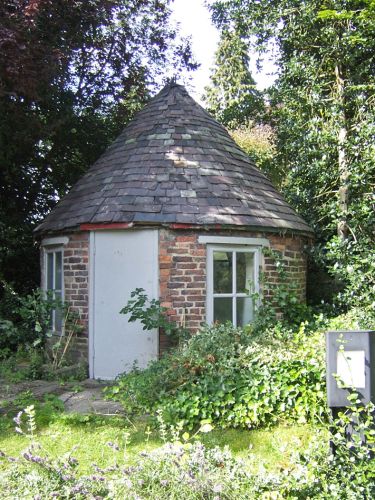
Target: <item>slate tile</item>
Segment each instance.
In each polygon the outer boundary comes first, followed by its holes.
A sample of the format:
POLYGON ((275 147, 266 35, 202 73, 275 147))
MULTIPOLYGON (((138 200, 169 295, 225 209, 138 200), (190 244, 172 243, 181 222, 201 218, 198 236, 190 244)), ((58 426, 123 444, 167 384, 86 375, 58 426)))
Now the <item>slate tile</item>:
POLYGON ((118 211, 120 212, 116 212, 112 219, 113 222, 132 222, 134 217, 134 214, 130 212, 126 212, 118 211))
POLYGON ((179 197, 181 193, 179 189, 172 189, 170 190, 166 190, 166 195, 169 197, 179 197))
POLYGON ((183 210, 181 205, 173 204, 169 204, 171 205, 164 204, 163 207, 162 212, 165 213, 181 213, 182 211, 183 210))
POLYGON ((138 197, 134 197, 134 204, 138 205, 141 204, 153 204, 155 201, 155 197, 153 196, 136 196, 138 197))

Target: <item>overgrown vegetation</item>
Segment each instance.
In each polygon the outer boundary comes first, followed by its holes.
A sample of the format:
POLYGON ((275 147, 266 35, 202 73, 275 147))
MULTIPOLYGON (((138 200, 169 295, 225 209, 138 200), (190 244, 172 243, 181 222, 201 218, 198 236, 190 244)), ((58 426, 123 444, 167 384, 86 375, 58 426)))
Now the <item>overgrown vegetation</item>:
MULTIPOLYGON (((221 46, 225 43, 229 32, 236 37, 238 46, 255 57, 259 65, 268 58, 274 61, 277 68, 277 80, 263 94, 267 111, 260 117, 251 109, 245 110, 237 98, 240 94, 242 80, 230 74, 230 65, 221 71, 221 61, 217 58, 207 97, 217 96, 211 106, 219 121, 230 126, 225 120, 225 111, 240 118, 235 127, 245 127, 251 121, 272 126, 275 147, 265 170, 277 182, 286 198, 315 229, 316 241, 312 257, 319 268, 328 270, 343 287, 337 298, 342 307, 367 306, 368 314, 375 314, 375 267, 373 247, 375 224, 374 189, 375 167, 374 142, 374 55, 375 25, 374 4, 371 0, 357 1, 338 0, 332 1, 309 0, 298 4, 292 0, 279 0, 272 2, 249 0, 216 0, 209 5, 213 21, 221 35, 221 46), (226 82, 218 80, 217 75, 225 75, 226 82)), ((246 60, 241 75, 250 71, 246 60)))
POLYGON ((55 203, 96 160, 138 110, 145 104, 164 78, 179 74, 182 68, 192 69, 196 67, 192 59, 190 43, 179 35, 178 28, 171 19, 170 0, 92 0, 85 2, 78 0, 14 0, 0 2, 0 198, 0 278, 9 281, 18 292, 28 293, 39 284, 38 252, 31 232, 55 203))
POLYGON ((253 336, 250 330, 235 329, 229 324, 205 328, 169 352, 159 361, 152 362, 148 368, 142 372, 137 370, 119 377, 117 384, 110 391, 111 397, 119 399, 128 413, 153 413, 160 408, 168 424, 181 422, 183 426, 190 429, 196 427, 203 421, 213 422, 222 427, 238 427, 251 428, 274 424, 287 419, 302 422, 321 416, 324 412, 324 382, 322 334, 307 331, 304 324, 295 332, 283 329, 280 324, 258 336, 253 336))
MULTIPOLYGON (((235 329, 229 324, 206 327, 189 339, 183 339, 161 359, 142 372, 135 370, 121 378, 107 393, 123 402, 127 418, 113 421, 117 430, 113 432, 110 421, 99 417, 63 415, 60 404, 54 397, 41 404, 33 401, 32 394, 21 394, 17 404, 27 409, 17 414, 15 421, 23 440, 32 444, 16 459, 8 453, 0 453, 0 491, 11 491, 13 496, 34 496, 68 498, 103 497, 213 499, 283 498, 364 499, 372 498, 375 488, 374 462, 371 458, 374 449, 373 404, 362 408, 356 394, 350 396, 352 406, 333 421, 325 406, 323 330, 329 329, 369 327, 368 319, 354 310, 350 313, 328 321, 322 314, 297 326, 287 318, 275 324, 271 314, 267 328, 263 321, 243 329, 235 329), (256 466, 257 456, 241 447, 244 463, 233 456, 229 448, 217 448, 217 442, 235 444, 229 436, 253 428, 274 428, 277 423, 306 425, 306 421, 313 424, 311 446, 289 454, 287 465, 269 470, 256 466), (60 425, 67 426, 72 447, 76 444, 70 426, 90 426, 95 435, 96 450, 98 441, 96 434, 100 428, 108 429, 105 451, 101 450, 98 463, 92 467, 82 449, 79 456, 86 462, 82 470, 73 450, 63 454, 49 451, 51 435, 64 435, 60 425), (145 413, 151 414, 143 422, 136 449, 140 454, 128 452, 136 426, 128 419, 133 415, 143 419, 145 413), (42 444, 38 443, 38 425, 47 428, 47 435, 42 444), (205 431, 220 432, 214 438, 202 436, 205 431), (349 425, 355 429, 348 439, 347 430, 349 425), (147 425, 153 423, 158 430, 150 430, 147 425), (232 427, 246 430, 221 430, 232 427)), ((160 304, 151 304, 140 290, 132 296, 128 312, 139 316, 145 327, 154 328, 164 315, 160 304)), ((234 435, 243 442, 248 439, 245 434, 234 435)), ((284 292, 292 297, 294 292, 285 288, 284 292)), ((293 302, 286 298, 289 308, 293 302)))
MULTIPOLYGON (((262 305, 252 326, 237 330, 229 325, 207 326, 190 339, 180 327, 166 319, 159 301, 152 301, 138 288, 122 312, 141 322, 145 329, 161 328, 180 343, 142 372, 136 369, 120 378, 107 395, 121 401, 128 415, 127 419, 64 415, 61 402, 52 395, 40 404, 27 389, 11 403, 22 410, 14 419, 21 435, 10 437, 12 422, 5 416, 0 419, 0 434, 9 450, 0 453, 0 493, 3 498, 58 498, 301 499, 369 499, 375 497, 374 406, 361 407, 356 394, 350 396, 351 406, 334 420, 326 409, 323 334, 326 329, 375 328, 374 171, 374 3, 370 1, 291 1, 217 0, 211 4, 213 18, 222 35, 207 102, 218 119, 233 129, 232 134, 315 229, 317 239, 311 254, 316 266, 328 269, 344 286, 332 305, 346 314, 330 319, 300 304, 278 256, 273 253, 279 277, 278 284, 262 290, 274 298, 262 305), (257 432, 270 437, 277 424, 310 424, 312 447, 270 472, 253 466, 259 456, 240 449, 247 463, 239 463, 228 450, 215 447, 228 441, 233 449, 257 432), (262 97, 249 71, 249 46, 263 56, 272 44, 278 48, 279 79, 262 97), (140 433, 128 417, 144 418, 140 433), (195 432, 216 427, 207 437, 195 432), (71 449, 80 444, 79 462, 71 449), (131 434, 137 443, 129 454, 131 434), (355 431, 348 437, 348 426, 355 431)), ((169 24, 169 0, 157 2, 49 1, 5 2, 1 5, 0 54, 0 157, 3 166, 0 187, 5 202, 0 209, 0 278, 6 278, 24 293, 21 297, 6 287, 0 295, 0 377, 12 381, 43 376, 51 310, 63 306, 32 289, 37 281, 37 256, 31 230, 56 200, 80 176, 144 102, 166 66, 194 68, 188 42, 179 39, 177 30, 169 24), (29 362, 24 370, 19 367, 25 355, 29 362)), ((53 346, 50 360, 53 369, 64 365, 69 344, 80 326, 70 314, 64 329, 66 335, 53 346)), ((4 402, 2 410, 12 413, 12 407, 4 402)))
POLYGON ((3 301, 0 306, 0 377, 9 381, 18 381, 39 378, 43 376, 52 376, 54 371, 69 363, 69 352, 76 336, 82 329, 78 316, 71 309, 68 305, 53 297, 52 294, 39 289, 25 295, 18 294, 6 283, 2 282, 3 301), (62 318, 62 331, 60 335, 53 335, 51 328, 51 315, 53 310, 58 310, 62 318))
POLYGON ((57 308, 62 309, 63 304, 44 291, 37 289, 29 294, 23 295, 19 295, 6 283, 2 281, 2 287, 3 299, 1 303, 0 314, 0 328, 2 334, 0 338, 0 350, 4 356, 16 351, 20 346, 39 347, 44 348, 46 343, 50 328, 51 316, 52 311, 57 308))
POLYGON ((259 295, 252 295, 256 311, 254 322, 243 329, 235 328, 230 324, 204 327, 193 336, 186 336, 186 331, 168 320, 165 309, 155 300, 149 301, 143 289, 138 289, 131 293, 131 298, 121 312, 129 315, 129 321, 139 320, 145 329, 162 328, 180 342, 159 360, 151 362, 146 370, 140 371, 136 369, 119 377, 116 385, 108 391, 110 397, 119 400, 129 414, 154 413, 161 409, 168 424, 178 423, 189 429, 195 428, 202 422, 212 422, 224 428, 229 427, 256 428, 290 420, 301 423, 323 417, 325 410, 325 385, 323 328, 328 325, 323 316, 314 316, 312 310, 300 303, 293 281, 289 277, 282 258, 276 251, 265 249, 266 256, 273 259, 278 277, 277 283, 268 283, 264 279, 261 288, 261 295, 267 295, 268 299, 261 301, 259 295), (302 320, 309 317, 310 322, 302 320))
POLYGON ((179 336, 179 325, 170 322, 158 301, 149 301, 143 290, 137 289, 131 294, 131 298, 121 312, 130 314, 130 321, 140 320, 145 330, 161 327, 181 341, 159 360, 151 362, 146 370, 140 371, 136 368, 129 373, 121 375, 115 385, 108 390, 108 396, 121 402, 128 414, 154 414, 161 409, 168 424, 178 423, 185 428, 192 429, 204 422, 214 423, 222 428, 233 427, 252 428, 268 426, 284 421, 305 422, 326 419, 325 380, 325 356, 324 333, 327 329, 370 328, 374 323, 364 310, 358 310, 331 320, 300 303, 293 281, 289 279, 283 260, 277 252, 266 249, 266 255, 274 261, 278 276, 277 283, 262 282, 261 293, 273 298, 259 302, 260 296, 253 296, 254 303, 258 305, 253 323, 242 329, 234 328, 231 324, 206 326, 194 335, 186 338, 184 328, 179 336))
POLYGON ((161 306, 160 300, 152 299, 150 300, 145 292, 143 288, 138 288, 131 292, 131 297, 126 305, 121 309, 120 314, 128 314, 128 321, 131 322, 139 321, 142 325, 144 330, 161 329, 166 335, 170 337, 171 341, 177 341, 188 338, 190 335, 186 329, 172 321, 171 322, 167 316, 167 308, 161 306))

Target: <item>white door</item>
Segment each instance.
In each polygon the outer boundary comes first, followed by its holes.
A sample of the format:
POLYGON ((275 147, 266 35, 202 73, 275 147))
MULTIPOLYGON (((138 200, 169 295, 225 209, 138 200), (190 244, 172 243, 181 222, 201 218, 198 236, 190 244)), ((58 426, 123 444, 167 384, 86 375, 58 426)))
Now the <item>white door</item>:
POLYGON ((149 298, 158 298, 158 230, 127 231, 100 231, 92 232, 90 239, 90 317, 89 321, 90 353, 90 377, 100 379, 113 379, 119 374, 129 370, 135 365, 140 368, 145 368, 150 360, 156 359, 158 354, 158 331, 143 331, 142 326, 139 322, 133 323, 128 323, 128 317, 119 313, 129 299, 132 291, 137 288, 144 288, 149 298))

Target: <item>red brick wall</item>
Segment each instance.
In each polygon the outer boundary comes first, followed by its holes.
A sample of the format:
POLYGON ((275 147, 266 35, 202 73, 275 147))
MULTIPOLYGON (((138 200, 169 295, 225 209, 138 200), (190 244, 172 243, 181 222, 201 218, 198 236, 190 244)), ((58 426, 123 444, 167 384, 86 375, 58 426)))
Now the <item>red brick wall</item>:
MULTIPOLYGON (((159 235, 160 291, 160 300, 162 305, 167 308, 170 319, 189 329, 194 333, 206 319, 206 244, 198 244, 198 236, 203 232, 161 229, 159 235)), ((306 282, 306 260, 304 249, 308 242, 305 238, 263 233, 233 231, 210 233, 216 236, 233 236, 263 238, 268 239, 270 243, 270 248, 278 252, 282 257, 286 271, 301 300, 305 300, 306 282)), ((265 283, 276 284, 279 278, 274 259, 270 257, 263 257, 262 267, 265 283)), ((160 338, 160 349, 161 353, 168 345, 168 339, 161 333, 160 338)))
MULTIPOLYGON (((88 317, 89 271, 89 232, 78 232, 67 235, 61 235, 68 237, 69 241, 64 245, 58 245, 58 247, 63 247, 64 285, 64 299, 70 306, 70 310, 78 314, 80 323, 82 330, 73 342, 68 356, 75 361, 88 361, 88 317)), ((44 282, 44 265, 42 265, 42 282, 44 282)))
MULTIPOLYGON (((308 242, 304 238, 296 237, 272 235, 267 235, 270 242, 270 248, 278 252, 282 260, 289 284, 295 291, 301 302, 305 301, 306 297, 306 284, 307 258, 305 248, 308 242)), ((264 270, 266 283, 277 284, 279 277, 276 267, 276 263, 274 258, 265 256, 264 261, 264 270)))
MULTIPOLYGON (((190 232, 175 232, 162 228, 159 233, 160 299, 162 306, 167 308, 170 319, 187 328, 193 332, 197 330, 205 318, 206 284, 206 246, 197 242, 198 234, 190 232)), ((168 346, 168 339, 161 333, 160 338, 160 352, 168 346)))
POLYGON ((88 359, 88 318, 89 296, 89 232, 78 232, 69 235, 69 241, 64 247, 64 299, 71 305, 71 311, 78 314, 83 330, 77 338, 70 354, 75 358, 88 359))
MULTIPOLYGON (((264 238, 269 240, 271 249, 278 251, 282 256, 289 277, 301 300, 305 300, 306 280, 306 260, 304 249, 308 241, 304 238, 272 234, 239 231, 207 233, 200 231, 159 229, 159 272, 160 300, 163 306, 167 307, 169 316, 172 320, 194 332, 206 321, 206 244, 198 244, 199 234, 211 234, 217 236, 232 236, 264 238)), ((89 232, 78 232, 68 235, 69 241, 64 247, 64 280, 65 300, 71 304, 71 309, 78 313, 84 331, 76 341, 72 354, 77 359, 88 360, 88 322, 89 278, 89 232)), ((274 260, 267 256, 262 259, 262 266, 266 282, 277 284, 278 276, 274 260)), ((163 352, 168 345, 168 340, 161 332, 160 339, 160 351, 163 352)))

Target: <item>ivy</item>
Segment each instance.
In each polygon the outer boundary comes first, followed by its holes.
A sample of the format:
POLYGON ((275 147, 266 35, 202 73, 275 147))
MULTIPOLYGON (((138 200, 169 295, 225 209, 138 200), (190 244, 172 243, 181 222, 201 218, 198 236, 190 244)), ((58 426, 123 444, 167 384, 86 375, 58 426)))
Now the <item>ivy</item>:
POLYGON ((229 324, 206 327, 170 351, 159 360, 151 363, 147 369, 142 372, 136 369, 119 377, 115 386, 109 389, 110 397, 119 400, 128 414, 147 413, 155 414, 156 410, 162 410, 167 423, 179 423, 189 429, 198 427, 203 420, 221 427, 237 427, 250 428, 266 426, 287 420, 302 422, 323 417, 325 409, 325 391, 323 335, 319 332, 312 334, 304 324, 294 330, 289 330, 279 324, 263 332, 263 336, 253 336, 249 330, 237 329, 229 324))

